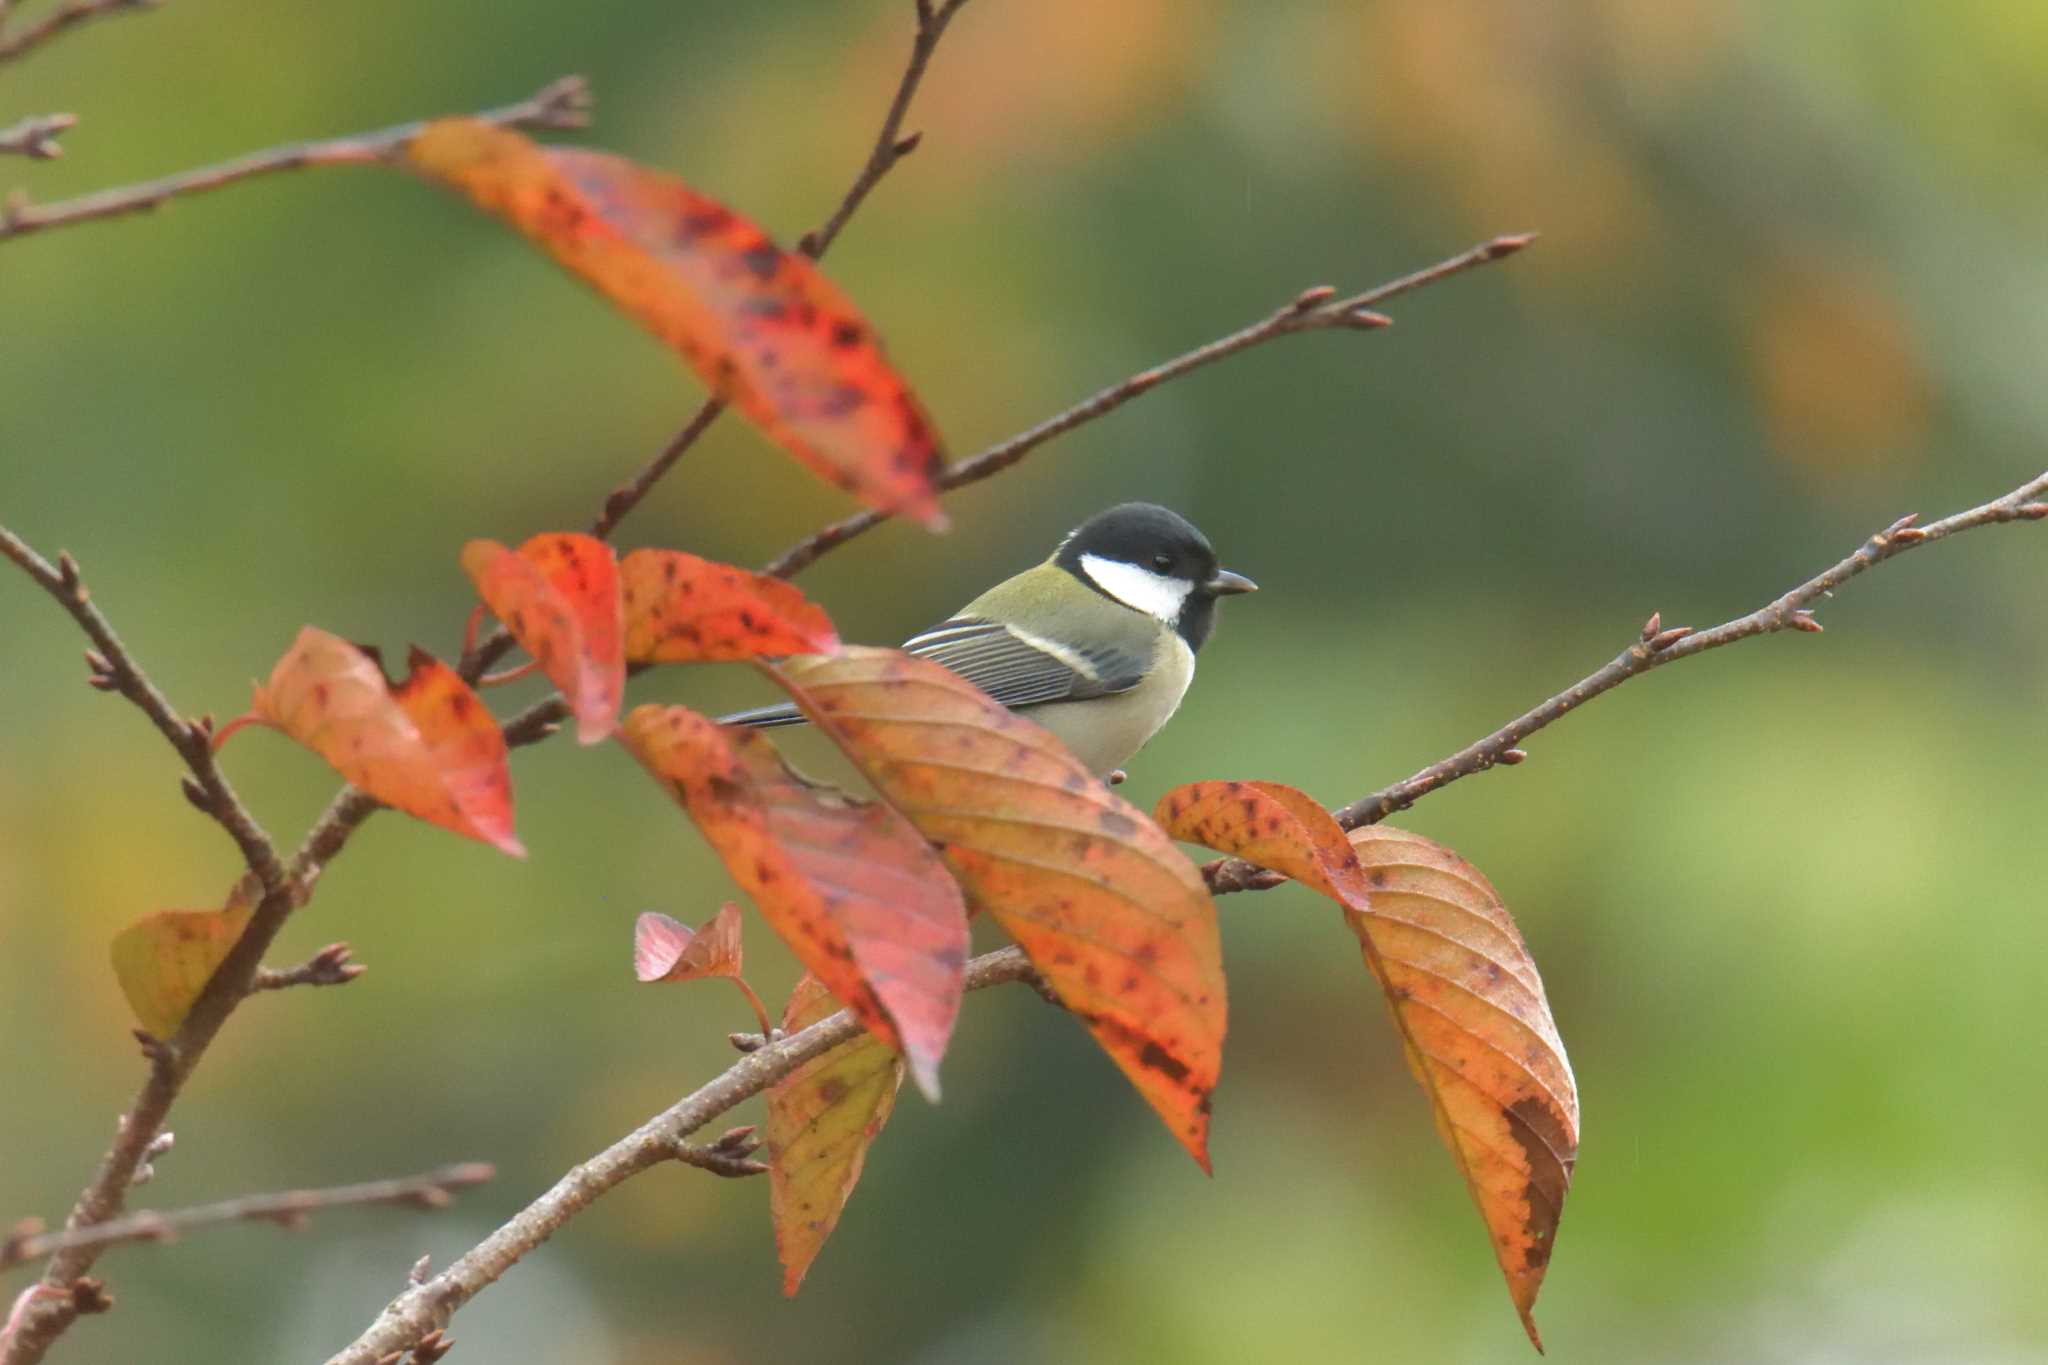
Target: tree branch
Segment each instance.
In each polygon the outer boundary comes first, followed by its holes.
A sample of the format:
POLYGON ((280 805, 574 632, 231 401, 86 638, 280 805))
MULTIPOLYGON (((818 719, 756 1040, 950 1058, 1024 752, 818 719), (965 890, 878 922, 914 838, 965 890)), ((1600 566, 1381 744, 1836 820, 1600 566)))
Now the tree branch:
POLYGON ((44 1232, 39 1227, 18 1225, 15 1232, 0 1242, 0 1271, 65 1250, 92 1247, 102 1250, 118 1244, 168 1241, 191 1229, 231 1222, 268 1221, 295 1230, 314 1212, 349 1206, 404 1204, 423 1209, 442 1209, 452 1204, 454 1190, 487 1182, 497 1174, 492 1164, 471 1162, 444 1167, 415 1176, 347 1185, 240 1197, 216 1203, 166 1212, 145 1210, 99 1224, 57 1232, 44 1232))
POLYGON ((86 654, 92 687, 122 694, 149 718, 191 771, 183 789, 189 801, 225 829, 266 891, 282 887, 286 875, 271 841, 217 767, 211 745, 211 722, 184 720, 131 657, 82 582, 76 562, 61 553, 54 567, 9 530, 0 526, 0 555, 13 562, 69 613, 98 649, 86 654))
MULTIPOLYGON (((313 166, 377 162, 392 156, 427 125, 414 121, 377 131, 331 139, 289 144, 136 185, 105 190, 43 206, 12 202, 0 208, 0 240, 43 230, 153 209, 175 197, 215 190, 255 176, 313 166)), ((588 86, 580 76, 567 76, 553 82, 525 101, 475 115, 480 120, 506 127, 537 128, 573 128, 587 126, 590 101, 588 86)))
POLYGON ((38 160, 56 159, 62 155, 64 149, 56 140, 59 134, 76 125, 77 116, 67 113, 26 117, 0 131, 0 155, 9 154, 19 155, 38 160))
MULTIPOLYGON (((1978 527, 2048 518, 2048 472, 1998 498, 1923 527, 1916 525, 1917 515, 1905 516, 1871 537, 1842 560, 1752 612, 1704 631, 1663 626, 1661 615, 1654 612, 1628 647, 1600 668, 1481 739, 1397 782, 1333 812, 1340 825, 1350 830, 1382 821, 1454 781, 1499 766, 1513 766, 1527 757, 1517 746, 1527 738, 1632 678, 1664 665, 1750 638, 1790 630, 1817 633, 1822 630, 1811 609, 1842 585, 1905 551, 1978 527)), ((1258 890, 1285 879, 1239 859, 1222 859, 1203 866, 1213 891, 1258 890)))
MULTIPOLYGON (((454 1312, 582 1210, 630 1177, 673 1157, 729 1175, 752 1173, 731 1160, 708 1159, 718 1148, 690 1148, 684 1141, 691 1133, 861 1030, 850 1011, 841 1011, 806 1030, 768 1043, 735 1034, 748 1053, 723 1074, 574 1170, 445 1272, 396 1299, 364 1335, 330 1360, 328 1365, 367 1365, 445 1325, 454 1312)), ((1791 629, 1818 631, 1808 609, 1835 588, 1905 550, 1976 527, 2048 517, 2048 472, 2000 498, 1922 528, 1907 516, 1876 535, 1845 559, 1754 612, 1704 632, 1664 627, 1654 614, 1636 642, 1605 667, 1477 743, 1336 813, 1346 829, 1373 823, 1458 779, 1511 759, 1518 741, 1638 673, 1745 638, 1791 629)), ((1216 895, 1269 889, 1289 879, 1238 859, 1224 858, 1202 866, 1204 880, 1216 895)), ((967 990, 1037 978, 1022 950, 1011 946, 968 963, 967 990)))
POLYGON ((67 30, 95 18, 154 7, 158 0, 69 0, 37 22, 11 36, 0 36, 0 65, 16 60, 67 30))
MULTIPOLYGON (((1306 289, 1291 303, 1259 321, 1132 376, 1006 440, 947 467, 937 482, 947 492, 985 479, 1013 465, 1043 443, 1105 415, 1155 387, 1247 349, 1284 336, 1333 328, 1372 330, 1388 326, 1391 320, 1372 311, 1374 305, 1516 253, 1534 241, 1534 234, 1503 235, 1422 270, 1340 300, 1329 286, 1306 289)), ((891 514, 869 509, 826 526, 784 552, 764 568, 764 572, 786 578, 804 570, 824 554, 891 518, 891 514)))
MULTIPOLYGON (((441 1273, 401 1294, 362 1335, 330 1359, 329 1365, 370 1365, 391 1352, 405 1350, 427 1332, 444 1327, 455 1312, 581 1211, 630 1177, 677 1157, 677 1146, 706 1124, 862 1031, 851 1012, 843 1010, 809 1027, 781 1038, 740 1059, 724 1073, 569 1172, 551 1188, 441 1273)), ((1023 952, 1012 946, 974 959, 967 966, 966 989, 977 990, 1033 975, 1023 952)))

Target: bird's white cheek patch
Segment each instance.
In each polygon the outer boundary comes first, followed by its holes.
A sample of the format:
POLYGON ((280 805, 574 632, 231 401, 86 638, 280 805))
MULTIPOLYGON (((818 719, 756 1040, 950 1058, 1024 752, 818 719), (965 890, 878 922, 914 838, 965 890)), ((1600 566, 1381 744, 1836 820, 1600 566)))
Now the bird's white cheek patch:
POLYGON ((1169 624, 1175 622, 1194 585, 1189 581, 1167 577, 1136 565, 1091 554, 1084 554, 1080 560, 1081 568, 1097 586, 1123 604, 1169 624))

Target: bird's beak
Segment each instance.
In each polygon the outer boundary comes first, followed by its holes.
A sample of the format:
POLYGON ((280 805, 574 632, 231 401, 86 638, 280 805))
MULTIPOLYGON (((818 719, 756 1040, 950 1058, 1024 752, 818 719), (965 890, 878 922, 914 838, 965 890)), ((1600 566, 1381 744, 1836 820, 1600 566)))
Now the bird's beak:
POLYGON ((1203 586, 1211 595, 1218 596, 1252 593, 1258 590, 1258 585, 1247 577, 1229 570, 1221 570, 1203 586))

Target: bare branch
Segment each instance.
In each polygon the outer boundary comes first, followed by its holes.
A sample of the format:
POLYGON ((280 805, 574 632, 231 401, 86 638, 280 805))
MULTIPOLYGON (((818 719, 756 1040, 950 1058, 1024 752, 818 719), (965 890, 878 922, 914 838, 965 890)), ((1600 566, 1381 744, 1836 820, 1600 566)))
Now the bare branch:
POLYGON ((105 1248, 125 1243, 170 1241, 191 1229, 233 1222, 272 1222, 293 1230, 303 1225, 311 1214, 340 1207, 401 1204, 424 1209, 442 1209, 452 1204, 454 1190, 487 1182, 497 1174, 492 1164, 471 1162, 444 1167, 415 1176, 340 1186, 247 1196, 181 1210, 141 1211, 95 1225, 56 1232, 19 1228, 0 1243, 0 1270, 62 1251, 86 1247, 105 1248))
POLYGON ((56 159, 63 154, 63 148, 56 140, 58 135, 77 124, 77 116, 67 113, 27 117, 0 131, 0 155, 15 154, 38 160, 56 159))
MULTIPOLYGON (((0 209, 0 240, 47 229, 155 209, 172 198, 215 190, 255 176, 313 166, 372 163, 392 157, 427 125, 414 121, 377 131, 326 140, 294 143, 242 156, 233 160, 134 185, 105 190, 43 206, 13 202, 0 209)), ((527 100, 473 116, 504 127, 538 128, 573 128, 587 126, 590 101, 588 86, 580 76, 558 78, 527 100)))
MULTIPOLYGON (((1628 680, 1655 668, 1745 639, 1790 630, 1814 633, 1821 629, 1811 610, 1841 585, 1907 550, 1982 526, 2048 519, 2048 472, 1994 500, 1920 528, 1914 516, 1904 517, 1877 533, 1839 562, 1752 612, 1704 631, 1663 626, 1661 613, 1653 613, 1628 647, 1602 667, 1490 734, 1408 777, 1333 812, 1347 830, 1376 823, 1455 781, 1496 766, 1512 766, 1527 759, 1520 742, 1628 680)), ((1221 858, 1202 867, 1206 879, 1215 893, 1265 889, 1286 879, 1242 860, 1221 858)))
POLYGON ((1339 821, 1349 829, 1376 822, 1453 781, 1497 765, 1527 737, 1576 710, 1588 700, 1652 669, 1748 638, 1786 630, 1819 631, 1810 611, 1836 588, 1901 553, 1960 532, 1984 526, 2048 517, 2048 504, 2038 500, 2048 493, 2048 472, 1997 499, 1921 528, 1908 517, 1877 533, 1844 559, 1760 608, 1708 630, 1662 629, 1660 617, 1652 617, 1647 633, 1598 670, 1484 738, 1400 782, 1338 811, 1339 821))
POLYGON ((6 528, 0 526, 0 555, 13 562, 71 615, 97 648, 87 654, 90 684, 101 690, 118 692, 144 712, 184 762, 192 775, 187 797, 226 830, 267 892, 283 886, 286 874, 271 841, 217 767, 211 745, 211 722, 184 720, 129 655, 109 623, 94 604, 74 561, 62 554, 53 566, 6 528))
POLYGON ((37 22, 11 36, 0 36, 0 65, 18 59, 69 29, 99 17, 155 7, 158 0, 69 0, 37 22))
MULTIPOLYGON (((947 467, 937 483, 946 492, 980 481, 1009 468, 1046 441, 1102 417, 1161 384, 1265 342, 1298 333, 1336 328, 1374 330, 1390 322, 1372 306, 1522 250, 1534 240, 1533 234, 1503 235, 1424 269, 1351 296, 1337 299, 1327 286, 1305 290, 1289 304, 1261 320, 1130 377, 1004 441, 947 467)), ((802 571, 828 552, 889 519, 891 514, 869 509, 826 526, 790 548, 763 569, 767 573, 786 578, 802 571)))
MULTIPOLYGON (((630 1177, 679 1156, 679 1145, 702 1127, 834 1047, 856 1036, 862 1029, 850 1011, 841 1011, 807 1028, 774 1041, 745 1056, 719 1076, 595 1156, 569 1171, 550 1189, 439 1274, 399 1295, 361 1336, 330 1359, 329 1365, 372 1365, 393 1351, 403 1351, 431 1331, 443 1328, 457 1310, 585 1208, 630 1177)), ((1026 978, 1032 970, 1022 951, 1012 946, 977 958, 968 963, 966 989, 975 990, 1026 978)))

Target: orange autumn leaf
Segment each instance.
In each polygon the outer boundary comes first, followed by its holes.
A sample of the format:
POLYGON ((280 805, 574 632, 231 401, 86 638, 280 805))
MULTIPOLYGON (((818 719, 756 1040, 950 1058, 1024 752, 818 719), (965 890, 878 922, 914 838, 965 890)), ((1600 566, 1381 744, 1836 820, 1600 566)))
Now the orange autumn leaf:
POLYGON ((680 801, 732 875, 803 964, 858 1013, 868 1030, 904 1053, 922 1091, 936 1098, 938 1065, 949 1040, 962 995, 969 934, 959 887, 919 832, 884 804, 859 802, 788 770, 766 735, 718 724, 685 708, 648 705, 629 713, 620 734, 629 751, 680 801))
POLYGON ((1576 1086, 1537 971, 1511 916, 1486 878, 1454 853, 1420 836, 1379 825, 1349 835, 1372 890, 1371 913, 1345 912, 1370 967, 1384 989, 1411 1069, 1428 1097, 1438 1126, 1490 1233, 1514 1305, 1532 1342, 1542 1349, 1532 1313, 1552 1249, 1579 1145, 1579 1108, 1576 1086))
MULTIPOLYGON (((457 833, 484 841, 516 857, 525 852, 513 833, 512 797, 506 747, 500 728, 480 700, 453 670, 416 648, 411 652, 409 677, 393 688, 373 653, 309 625, 275 666, 268 683, 255 686, 251 720, 274 726, 321 756, 351 783, 379 801, 457 833)), ((232 731, 224 726, 217 743, 232 731)))
POLYGON ((117 981, 143 1029, 161 1040, 171 1037, 248 924, 261 892, 253 877, 243 877, 231 891, 224 907, 212 910, 168 910, 147 915, 119 933, 111 942, 110 953, 117 981))
MULTIPOLYGON (((804 1064, 767 1091, 766 1144, 769 1160, 771 1218, 784 1275, 784 1294, 793 1296, 837 1221, 860 1176, 868 1149, 889 1119, 904 1071, 903 1058, 867 1032, 804 1064)), ((815 976, 807 974, 798 982, 783 1016, 782 1031, 795 1032, 839 1011, 841 1004, 815 976)))
POLYGON ((1368 882, 1341 827, 1316 800, 1295 788, 1263 781, 1203 781, 1178 787, 1160 798, 1153 818, 1172 836, 1242 858, 1308 885, 1351 910, 1368 910, 1368 882))
POLYGON ((519 134, 475 119, 453 118, 430 123, 406 148, 410 164, 506 221, 679 353, 706 383, 814 472, 879 510, 904 512, 937 529, 943 525, 934 484, 943 458, 928 418, 854 304, 804 256, 780 250, 758 226, 672 177, 608 154, 538 145, 519 134))
POLYGON ((1206 1171, 1210 1100, 1220 1069, 1227 1006, 1215 909, 1198 872, 1158 827, 1117 797, 1044 729, 1002 707, 945 667, 889 649, 850 647, 837 656, 792 659, 769 670, 810 718, 841 747, 883 796, 933 842, 975 902, 987 909, 1206 1171))
POLYGON ((1380 825, 1346 834, 1321 804, 1297 789, 1269 782, 1207 781, 1176 788, 1161 799, 1155 815, 1170 833, 1284 874, 1337 900, 1385 994, 1410 1066, 1431 1104, 1436 1123, 1486 1223, 1513 1302, 1532 1341, 1541 1347, 1531 1312, 1550 1254, 1577 1147, 1578 1107, 1575 1085, 1533 962, 1508 913, 1485 878, 1456 855, 1424 838, 1380 825))
POLYGON ((551 533, 532 536, 515 552, 491 540, 472 540, 464 546, 460 560, 481 598, 558 688, 577 721, 578 740, 586 745, 602 742, 614 729, 623 695, 625 671, 621 626, 621 588, 619 568, 612 547, 585 534, 551 533))
POLYGON ((726 902, 714 917, 697 931, 664 914, 649 912, 641 914, 636 922, 634 943, 635 973, 639 982, 682 981, 711 977, 740 977, 742 966, 741 915, 736 903, 726 902))
POLYGON ((620 564, 625 620, 625 657, 633 663, 713 662, 802 653, 830 653, 839 647, 838 637, 824 611, 787 582, 678 551, 640 548, 627 554, 620 564))

